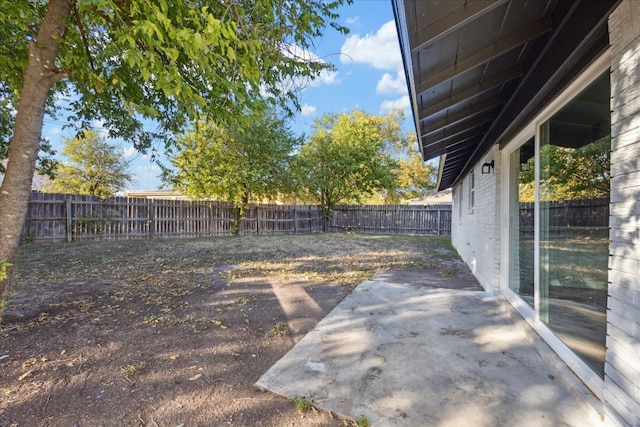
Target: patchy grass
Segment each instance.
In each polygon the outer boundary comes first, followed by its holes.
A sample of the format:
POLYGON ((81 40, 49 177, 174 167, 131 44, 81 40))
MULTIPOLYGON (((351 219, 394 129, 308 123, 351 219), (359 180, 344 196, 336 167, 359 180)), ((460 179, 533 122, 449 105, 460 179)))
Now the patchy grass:
POLYGON ((313 408, 315 401, 312 396, 300 396, 296 395, 293 399, 296 406, 297 411, 302 414, 306 413, 309 409, 313 408))
POLYGON ((288 328, 287 324, 281 321, 279 321, 267 331, 267 336, 272 337, 282 337, 288 334, 288 328))
MULTIPOLYGON (((443 266, 441 261, 458 258, 448 238, 395 236, 349 235, 329 233, 330 234, 246 237, 222 237, 212 238, 108 241, 29 245, 21 246, 14 277, 17 283, 24 281, 36 284, 91 279, 111 280, 122 279, 141 284, 153 278, 157 289, 161 289, 165 284, 157 275, 206 273, 213 266, 233 266, 222 275, 229 281, 259 275, 276 275, 286 280, 304 280, 333 282, 352 287, 372 277, 376 271, 428 268, 437 270, 444 274, 452 274, 450 266, 443 266)), ((171 299, 172 293, 189 291, 168 288, 158 294, 148 295, 149 299, 171 299)))
POLYGON ((366 416, 362 415, 358 418, 357 422, 357 426, 360 427, 369 427, 370 425, 368 420, 366 416))
POLYGON ((0 328, 2 347, 0 370, 0 425, 66 426, 73 425, 295 425, 337 427, 356 424, 356 420, 343 420, 313 408, 313 397, 301 397, 295 403, 274 395, 255 392, 254 382, 340 301, 353 287, 379 273, 390 272, 406 282, 434 272, 456 276, 455 284, 463 283, 470 275, 446 238, 321 234, 303 236, 243 237, 112 241, 22 245, 16 262, 7 320, 0 328), (297 408, 309 408, 301 425, 297 408), (296 294, 295 304, 286 298, 296 294))

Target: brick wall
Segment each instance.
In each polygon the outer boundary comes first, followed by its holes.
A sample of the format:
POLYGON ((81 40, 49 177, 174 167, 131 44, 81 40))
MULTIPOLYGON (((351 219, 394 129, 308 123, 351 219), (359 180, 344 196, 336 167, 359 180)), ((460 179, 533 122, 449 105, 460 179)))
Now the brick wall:
POLYGON ((494 146, 474 168, 474 175, 473 208, 471 204, 471 174, 469 173, 453 188, 452 231, 452 243, 462 258, 469 266, 476 277, 485 290, 491 291, 499 289, 500 249, 499 208, 500 204, 498 184, 500 180, 500 151, 494 146), (481 174, 481 165, 485 162, 490 162, 494 160, 495 168, 488 174, 481 174))
POLYGON ((640 427, 640 223, 640 19, 640 2, 635 0, 625 0, 609 18, 610 41, 612 49, 611 81, 612 133, 610 242, 607 352, 605 370, 605 419, 608 425, 640 427))

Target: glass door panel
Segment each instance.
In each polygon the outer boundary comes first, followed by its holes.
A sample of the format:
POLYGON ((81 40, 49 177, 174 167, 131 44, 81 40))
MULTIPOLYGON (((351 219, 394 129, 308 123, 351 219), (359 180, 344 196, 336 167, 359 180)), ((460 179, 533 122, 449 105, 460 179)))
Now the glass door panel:
POLYGON ((534 304, 534 220, 535 216, 534 199, 535 178, 534 173, 533 159, 535 151, 534 139, 532 138, 510 155, 510 198, 511 203, 510 210, 510 241, 511 259, 510 268, 509 287, 533 308, 534 304))
POLYGON ((606 72, 540 127, 539 174, 538 196, 539 200, 539 302, 537 310, 541 321, 545 322, 558 337, 595 371, 604 376, 608 274, 609 165, 610 144, 609 73, 606 72))

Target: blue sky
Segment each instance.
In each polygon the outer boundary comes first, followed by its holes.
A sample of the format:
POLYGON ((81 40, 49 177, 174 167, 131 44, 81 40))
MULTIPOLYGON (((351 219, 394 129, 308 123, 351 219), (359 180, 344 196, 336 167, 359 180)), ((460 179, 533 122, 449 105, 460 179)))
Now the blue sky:
MULTIPOLYGON (((356 0, 352 5, 344 5, 339 11, 340 23, 351 29, 349 35, 343 35, 328 27, 323 36, 315 41, 315 49, 312 53, 326 62, 334 64, 337 68, 336 72, 326 73, 300 92, 298 97, 302 111, 291 124, 292 130, 299 134, 310 135, 314 119, 325 113, 340 113, 360 109, 372 114, 385 114, 393 107, 404 109, 406 117, 405 128, 409 131, 413 130, 412 120, 395 25, 390 0, 356 0)), ((137 153, 132 146, 124 141, 111 141, 122 149, 125 157, 131 161, 130 172, 136 176, 136 182, 130 185, 129 190, 154 190, 160 186, 159 169, 147 156, 137 153)), ((72 130, 62 130, 64 121, 45 119, 44 137, 51 140, 55 149, 60 150, 64 139, 74 136, 72 130)), ((95 122, 94 127, 100 131, 100 122, 95 122)))
POLYGON ((364 110, 373 114, 386 114, 392 106, 402 108, 409 112, 409 102, 395 26, 390 0, 360 0, 351 5, 343 6, 340 11, 341 23, 350 28, 351 32, 346 36, 330 30, 326 31, 322 39, 317 40, 315 54, 324 60, 337 66, 336 73, 328 73, 303 90, 299 97, 302 111, 296 122, 296 128, 307 133, 315 118, 325 113, 335 113, 348 112, 355 108, 364 110))

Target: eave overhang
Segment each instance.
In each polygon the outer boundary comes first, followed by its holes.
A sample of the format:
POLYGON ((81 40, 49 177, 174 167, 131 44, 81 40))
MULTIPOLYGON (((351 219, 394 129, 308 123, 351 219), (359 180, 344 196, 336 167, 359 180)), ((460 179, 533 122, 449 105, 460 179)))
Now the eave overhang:
POLYGON ((450 0, 446 1, 392 0, 417 134, 424 161, 440 156, 438 189, 443 190, 452 186, 468 172, 492 146, 505 144, 586 67, 609 47, 607 18, 621 0, 450 0))

